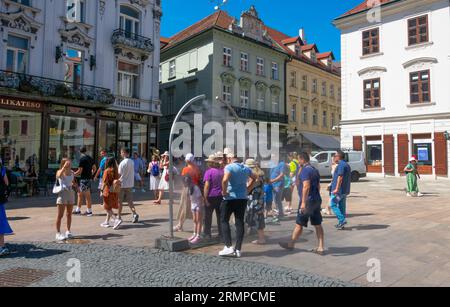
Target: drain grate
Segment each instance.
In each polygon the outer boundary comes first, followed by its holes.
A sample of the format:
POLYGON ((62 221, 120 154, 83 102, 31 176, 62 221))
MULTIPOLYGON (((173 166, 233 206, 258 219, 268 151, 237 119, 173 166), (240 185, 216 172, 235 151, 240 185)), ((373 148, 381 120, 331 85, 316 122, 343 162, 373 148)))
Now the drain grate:
POLYGON ((15 268, 0 272, 0 287, 26 287, 43 279, 54 274, 50 271, 32 269, 24 268, 15 268))

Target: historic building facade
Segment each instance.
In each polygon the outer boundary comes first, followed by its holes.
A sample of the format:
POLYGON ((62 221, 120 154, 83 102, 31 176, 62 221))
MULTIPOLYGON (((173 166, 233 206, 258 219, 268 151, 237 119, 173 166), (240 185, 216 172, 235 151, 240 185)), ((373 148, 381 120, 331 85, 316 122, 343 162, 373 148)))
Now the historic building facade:
POLYGON ((128 147, 143 155, 148 155, 152 147, 158 146, 157 133, 160 111, 158 73, 160 51, 159 44, 161 5, 160 0, 125 0, 115 1, 73 0, 54 1, 48 0, 2 0, 0 6, 0 137, 1 157, 8 168, 28 169, 32 166, 38 171, 57 168, 63 156, 71 158, 76 168, 79 157, 79 149, 83 146, 87 147, 88 153, 95 157, 99 149, 105 149, 112 155, 117 155, 121 147, 128 147))
POLYGON ((424 175, 448 177, 450 172, 448 132, 450 128, 450 91, 449 82, 450 60, 450 9, 448 1, 438 0, 385 0, 379 7, 369 8, 371 1, 367 1, 335 20, 335 24, 342 32, 342 92, 343 96, 342 141, 343 147, 366 151, 369 172, 384 175, 403 175, 403 171, 411 155, 415 155, 419 158, 420 172, 424 175))
POLYGON ((259 17, 256 8, 252 7, 242 14, 239 20, 233 18, 223 11, 218 11, 170 38, 163 40, 161 58, 160 78, 161 82, 160 90, 164 116, 161 123, 161 140, 165 140, 167 144, 161 144, 164 150, 168 145, 168 138, 173 119, 178 110, 191 98, 200 94, 205 94, 209 103, 208 111, 203 113, 210 119, 219 120, 225 120, 230 117, 227 106, 231 106, 238 117, 244 121, 253 121, 276 122, 281 124, 281 138, 286 137, 288 121, 286 112, 285 73, 285 64, 289 57, 285 50, 279 46, 269 33, 269 29, 259 17))
POLYGON ((305 32, 302 28, 297 37, 289 37, 281 33, 273 33, 272 36, 276 38, 278 42, 290 55, 290 59, 287 64, 286 84, 287 100, 287 112, 289 120, 288 141, 288 148, 310 152, 315 152, 323 150, 335 150, 340 148, 340 136, 339 125, 341 113, 341 87, 340 72, 332 52, 319 53, 318 45, 306 42, 305 32))

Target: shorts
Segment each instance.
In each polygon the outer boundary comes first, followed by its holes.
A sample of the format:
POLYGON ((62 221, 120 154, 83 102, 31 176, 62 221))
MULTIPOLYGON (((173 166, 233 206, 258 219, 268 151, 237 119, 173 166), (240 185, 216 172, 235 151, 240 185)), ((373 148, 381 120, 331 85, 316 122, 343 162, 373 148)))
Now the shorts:
POLYGON ((256 224, 255 227, 258 230, 264 230, 266 227, 265 221, 265 217, 263 213, 258 213, 255 219, 256 224))
POLYGON ((321 212, 321 207, 322 201, 311 201, 307 203, 305 213, 301 212, 301 209, 299 209, 297 219, 296 221, 297 225, 303 226, 304 227, 308 227, 308 222, 311 222, 311 225, 315 226, 319 226, 323 223, 323 218, 321 212))
POLYGON ((191 203, 191 211, 194 212, 202 212, 202 206, 199 204, 191 203))
POLYGON ((73 190, 62 190, 58 195, 58 197, 56 203, 58 205, 75 205, 75 191, 73 190))
POLYGON ((92 186, 92 180, 88 179, 82 179, 80 180, 79 191, 82 192, 89 192, 91 190, 92 186))
POLYGON ((282 199, 287 202, 291 202, 292 200, 292 190, 289 186, 289 188, 285 188, 283 191, 283 197, 282 199))
POLYGON ((131 188, 122 188, 120 192, 120 201, 122 202, 126 202, 130 205, 134 204, 133 203, 133 192, 131 188))
POLYGON ((268 211, 272 211, 273 207, 273 200, 268 200, 266 201, 265 202, 265 210, 268 211))
POLYGON ((139 181, 138 182, 142 181, 142 178, 140 174, 139 173, 135 173, 134 178, 135 176, 135 181, 139 181))

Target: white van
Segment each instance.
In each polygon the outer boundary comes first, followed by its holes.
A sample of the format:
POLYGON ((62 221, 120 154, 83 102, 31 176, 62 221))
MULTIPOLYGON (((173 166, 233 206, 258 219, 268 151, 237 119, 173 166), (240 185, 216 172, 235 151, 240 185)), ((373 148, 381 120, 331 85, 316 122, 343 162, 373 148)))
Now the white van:
MULTIPOLYGON (((352 182, 356 182, 360 180, 359 179, 367 176, 367 167, 364 153, 357 151, 345 151, 346 157, 345 159, 349 164, 351 168, 351 176, 352 182)), ((317 168, 322 178, 332 178, 331 172, 333 158, 337 151, 324 151, 315 155, 311 160, 311 165, 317 168)))

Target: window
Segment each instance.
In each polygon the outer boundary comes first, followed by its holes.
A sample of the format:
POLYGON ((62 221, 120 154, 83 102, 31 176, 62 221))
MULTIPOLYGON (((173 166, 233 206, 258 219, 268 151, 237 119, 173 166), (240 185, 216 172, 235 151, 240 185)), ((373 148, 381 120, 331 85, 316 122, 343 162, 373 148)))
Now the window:
POLYGON ((227 67, 231 67, 232 65, 232 50, 230 48, 224 47, 223 50, 223 65, 227 67))
POLYGON ((295 53, 298 57, 301 53, 301 49, 299 45, 295 45, 295 53))
POLYGON ((66 16, 68 20, 77 22, 84 23, 86 22, 85 17, 86 13, 85 8, 85 0, 68 0, 67 3, 67 14, 66 16))
POLYGON ((336 127, 335 114, 336 113, 332 113, 331 116, 331 127, 332 129, 336 127))
POLYGON ((308 89, 308 77, 307 75, 303 75, 302 80, 302 90, 307 91, 308 89))
POLYGON ((82 83, 83 63, 84 61, 82 52, 74 49, 67 49, 64 56, 65 73, 64 80, 66 82, 73 83, 75 88, 82 83))
POLYGON ((291 114, 291 120, 295 122, 297 121, 297 105, 295 104, 292 105, 291 114))
POLYGON ((312 92, 315 94, 317 94, 318 87, 318 83, 317 79, 314 79, 312 85, 312 92))
POLYGON ((433 165, 432 144, 430 141, 422 140, 414 140, 413 151, 413 152, 418 158, 418 164, 422 166, 431 166, 433 165))
POLYGON ((316 126, 318 125, 318 111, 316 108, 313 113, 313 125, 316 126))
POLYGON ((187 82, 186 85, 186 101, 188 101, 197 96, 197 87, 198 81, 196 80, 192 80, 194 81, 187 82))
POLYGON ((232 101, 232 86, 230 85, 223 85, 223 96, 222 96, 224 101, 228 103, 231 103, 232 101))
POLYGON ((329 158, 329 154, 327 153, 322 153, 315 156, 315 158, 318 162, 319 163, 324 163, 328 162, 329 158))
POLYGON ((272 79, 275 80, 279 80, 279 67, 277 63, 273 62, 272 63, 272 79))
POLYGON ((291 83, 290 81, 291 87, 296 88, 297 86, 297 72, 293 71, 291 73, 291 83))
POLYGON ((242 51, 240 61, 240 70, 244 72, 248 72, 249 70, 249 57, 247 53, 243 53, 242 51))
POLYGON ((428 24, 428 15, 424 15, 416 18, 409 19, 408 22, 408 41, 410 46, 413 45, 427 42, 429 41, 428 24))
POLYGON ((247 89, 241 89, 240 92, 240 104, 242 108, 248 108, 249 106, 249 101, 250 99, 249 94, 249 90, 247 89))
POLYGON ((317 56, 314 50, 312 50, 310 54, 311 55, 311 59, 313 62, 317 62, 317 56))
POLYGON ((322 96, 327 96, 327 84, 326 82, 322 82, 322 96))
POLYGON ((364 83, 364 108, 367 109, 373 108, 377 108, 381 107, 380 90, 380 80, 379 78, 377 79, 365 80, 364 83))
POLYGON ((280 113, 280 96, 278 95, 272 95, 272 112, 278 114, 280 113))
POLYGON ((381 166, 383 165, 382 152, 383 152, 382 148, 382 144, 376 144, 380 142, 378 141, 368 141, 367 150, 366 148, 367 156, 367 164, 370 166, 381 166))
POLYGON ((327 111, 323 111, 322 116, 322 125, 325 129, 328 125, 328 116, 327 111))
POLYGON ((117 92, 118 96, 137 98, 139 98, 138 92, 139 70, 139 66, 123 62, 118 62, 118 79, 117 92))
POLYGON ((364 55, 365 55, 377 53, 380 51, 379 44, 379 28, 375 29, 367 30, 362 33, 363 54, 364 55))
POLYGON ((10 132, 10 121, 8 120, 4 120, 3 123, 3 132, 4 136, 9 136, 10 132))
POLYGON ((176 77, 176 60, 171 60, 169 63, 169 79, 177 78, 176 77))
POLYGON ((175 112, 175 87, 171 87, 166 90, 167 100, 167 108, 168 114, 174 114, 175 112))
POLYGON ((28 134, 28 120, 22 120, 21 123, 21 135, 23 136, 27 136, 28 134))
POLYGON ((258 90, 257 93, 257 98, 258 110, 259 110, 263 111, 265 107, 265 91, 261 90, 258 90))
POLYGON ((431 102, 430 91, 430 70, 425 70, 427 71, 414 72, 410 74, 410 100, 411 104, 424 103, 431 102))
POLYGON ((304 124, 308 124, 308 107, 304 106, 306 107, 303 107, 302 118, 302 123, 304 124))
POLYGON ((334 85, 330 85, 330 96, 331 98, 335 98, 335 87, 334 85))
POLYGON ((266 75, 265 74, 265 69, 264 65, 265 67, 265 62, 263 58, 258 57, 257 60, 257 75, 262 76, 266 75))
POLYGON ((139 19, 140 15, 138 11, 128 6, 122 5, 120 8, 120 29, 124 30, 127 37, 132 37, 134 33, 135 34, 139 34, 140 28, 140 23, 139 19))
POLYGON ((7 46, 7 61, 6 70, 12 72, 23 73, 27 72, 28 65, 29 47, 29 43, 28 39, 27 39, 12 35, 8 35, 7 46))

